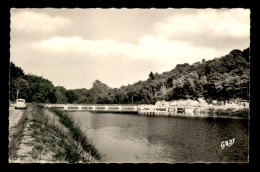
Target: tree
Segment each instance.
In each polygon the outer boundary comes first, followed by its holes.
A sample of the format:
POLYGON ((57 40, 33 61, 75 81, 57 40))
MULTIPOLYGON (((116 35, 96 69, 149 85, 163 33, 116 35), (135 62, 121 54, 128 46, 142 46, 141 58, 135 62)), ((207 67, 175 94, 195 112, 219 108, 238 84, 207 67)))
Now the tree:
POLYGON ((19 97, 19 92, 20 94, 21 99, 23 96, 23 98, 27 97, 27 94, 29 90, 29 85, 28 81, 24 79, 19 77, 20 78, 17 78, 15 79, 13 84, 14 84, 15 89, 16 87, 16 99, 20 98, 19 97))
POLYGON ((48 99, 50 103, 57 103, 57 98, 54 91, 50 92, 47 96, 48 99))
POLYGON ((56 103, 55 100, 55 99, 58 100, 54 97, 55 95, 55 88, 52 83, 52 82, 42 77, 41 77, 34 75, 27 75, 28 80, 30 89, 29 100, 34 102, 41 103, 56 103))
POLYGON ((28 81, 26 79, 23 70, 19 67, 18 67, 13 63, 11 61, 9 69, 9 77, 10 81, 9 90, 10 100, 14 101, 16 99, 19 97, 21 98, 25 98, 26 99, 28 95, 29 87, 28 81))
POLYGON ((87 104, 91 103, 90 98, 91 98, 91 94, 90 94, 88 89, 82 88, 83 89, 78 89, 70 90, 74 92, 77 98, 78 99, 73 102, 76 103, 81 103, 79 104, 83 103, 87 103, 87 104))
POLYGON ((28 99, 26 98, 28 98, 29 88, 29 82, 26 80, 20 77, 18 78, 11 78, 10 85, 10 99, 13 100, 20 98, 28 99))
POLYGON ((24 77, 24 72, 21 68, 16 66, 12 61, 10 64, 9 72, 10 76, 10 78, 13 78, 24 77))
POLYGON ((206 62, 205 69, 205 75, 208 76, 210 74, 211 70, 211 66, 207 63, 206 62))
POLYGON ((67 91, 64 87, 60 86, 56 86, 58 87, 55 87, 55 94, 57 101, 57 103, 67 103, 68 101, 66 96, 65 95, 66 91, 67 91))
POLYGON ((101 103, 103 102, 103 98, 105 98, 111 88, 109 87, 105 84, 98 80, 95 80, 93 83, 93 85, 91 89, 90 88, 89 93, 91 96, 91 103, 99 103, 97 102, 101 103))
POLYGON ((152 71, 151 71, 149 75, 149 79, 152 80, 155 78, 155 77, 152 71))
POLYGON ((242 52, 243 59, 244 58, 248 63, 249 61, 250 53, 250 49, 248 48, 246 49, 242 52))
POLYGON ((241 55, 242 51, 237 49, 232 50, 229 54, 233 55, 233 56, 237 57, 241 55))
POLYGON ((173 78, 169 77, 167 80, 166 85, 167 88, 169 88, 173 87, 173 78))
POLYGON ((68 103, 74 103, 75 100, 77 100, 77 96, 76 95, 73 91, 69 90, 68 89, 65 93, 65 95, 68 101, 68 103))

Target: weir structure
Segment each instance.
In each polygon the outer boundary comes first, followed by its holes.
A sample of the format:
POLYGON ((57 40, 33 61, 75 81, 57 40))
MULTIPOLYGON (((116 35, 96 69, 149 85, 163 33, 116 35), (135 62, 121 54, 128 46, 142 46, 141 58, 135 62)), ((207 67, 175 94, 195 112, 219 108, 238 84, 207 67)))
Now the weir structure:
POLYGON ((107 105, 101 104, 97 105, 97 104, 86 105, 82 104, 41 104, 45 107, 50 107, 58 109, 64 111, 82 111, 97 112, 104 113, 108 112, 115 113, 132 113, 141 115, 154 116, 179 116, 177 115, 193 116, 199 114, 204 114, 209 112, 209 111, 198 107, 174 106, 167 106, 145 105, 139 105, 119 104, 111 104, 107 105))
POLYGON ((96 105, 91 105, 73 104, 41 104, 45 107, 51 107, 56 108, 60 110, 69 111, 82 111, 99 112, 105 112, 122 113, 138 113, 138 105, 115 105, 117 104, 111 105, 103 105, 105 104, 100 105, 94 104, 96 105))

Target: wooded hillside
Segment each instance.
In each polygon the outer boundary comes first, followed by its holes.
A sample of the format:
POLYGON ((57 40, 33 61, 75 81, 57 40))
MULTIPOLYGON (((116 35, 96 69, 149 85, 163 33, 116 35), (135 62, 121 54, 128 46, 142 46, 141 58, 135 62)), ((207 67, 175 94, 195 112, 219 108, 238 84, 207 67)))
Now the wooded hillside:
POLYGON ((181 99, 194 99, 203 98, 208 101, 217 100, 227 100, 239 98, 245 100, 249 100, 250 67, 249 66, 249 48, 242 51, 240 50, 233 50, 228 54, 222 57, 216 58, 207 61, 203 60, 195 63, 191 65, 187 63, 177 65, 173 70, 160 74, 151 72, 147 75, 148 79, 144 81, 139 81, 133 84, 116 88, 111 88, 105 84, 98 80, 94 81, 93 85, 91 89, 84 89, 86 88, 69 90, 61 86, 54 87, 51 81, 39 76, 31 75, 25 75, 22 69, 15 66, 11 61, 10 70, 10 100, 13 101, 16 97, 23 98, 30 102, 59 103, 83 103, 92 104, 96 103, 105 104, 127 104, 131 103, 138 104, 142 104, 146 103, 153 104, 159 100, 168 100, 166 101, 181 99))

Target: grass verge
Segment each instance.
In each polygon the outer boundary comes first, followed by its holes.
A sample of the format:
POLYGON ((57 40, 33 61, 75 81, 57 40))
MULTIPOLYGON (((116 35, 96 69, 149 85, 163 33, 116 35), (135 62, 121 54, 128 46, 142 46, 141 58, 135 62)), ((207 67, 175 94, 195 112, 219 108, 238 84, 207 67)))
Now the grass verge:
POLYGON ((44 113, 44 107, 40 105, 33 105, 32 116, 28 130, 32 132, 31 136, 34 140, 30 143, 33 147, 31 152, 28 154, 35 160, 41 160, 51 162, 58 162, 81 163, 87 163, 96 162, 101 159, 101 158, 98 152, 88 141, 81 130, 79 126, 75 124, 72 118, 65 114, 49 109, 54 113, 52 114, 57 116, 59 120, 55 122, 55 119, 50 117, 44 113), (61 124, 63 125, 57 125, 57 123, 61 124))
POLYGON ((67 128, 68 128, 71 134, 73 139, 78 143, 79 143, 81 147, 82 147, 84 151, 89 152, 91 156, 92 156, 96 159, 99 160, 102 158, 97 150, 91 143, 87 138, 85 134, 83 133, 79 123, 77 125, 75 122, 72 117, 65 113, 54 108, 50 108, 52 112, 53 112, 59 117, 59 121, 67 128))

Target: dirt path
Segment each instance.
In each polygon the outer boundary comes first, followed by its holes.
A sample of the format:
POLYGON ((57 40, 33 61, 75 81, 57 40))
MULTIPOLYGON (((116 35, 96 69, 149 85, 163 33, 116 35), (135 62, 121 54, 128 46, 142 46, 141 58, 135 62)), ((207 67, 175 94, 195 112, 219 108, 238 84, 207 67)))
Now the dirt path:
POLYGON ((9 107, 9 129, 13 128, 18 122, 20 119, 25 110, 17 109, 16 109, 13 107, 9 107))

